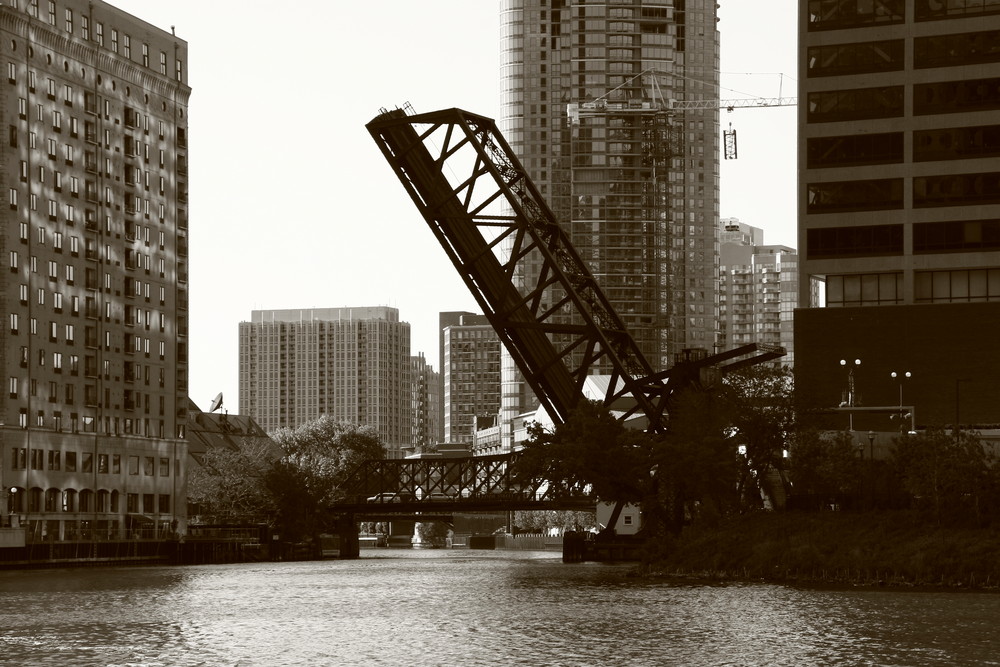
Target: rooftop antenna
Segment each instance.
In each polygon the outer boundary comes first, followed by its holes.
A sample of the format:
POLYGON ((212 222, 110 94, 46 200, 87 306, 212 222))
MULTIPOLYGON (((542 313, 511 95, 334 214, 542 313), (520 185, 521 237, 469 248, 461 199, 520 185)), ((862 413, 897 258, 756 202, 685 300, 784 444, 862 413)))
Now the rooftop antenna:
POLYGON ((218 410, 222 407, 223 401, 223 395, 220 391, 216 396, 211 403, 209 412, 212 413, 218 410))

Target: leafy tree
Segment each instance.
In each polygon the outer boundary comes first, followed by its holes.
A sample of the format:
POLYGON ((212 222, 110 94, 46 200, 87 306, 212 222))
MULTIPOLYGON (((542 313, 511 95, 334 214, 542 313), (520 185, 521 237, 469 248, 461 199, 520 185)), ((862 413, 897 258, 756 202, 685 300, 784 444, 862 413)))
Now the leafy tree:
POLYGON ((294 429, 284 428, 276 431, 270 435, 284 453, 283 457, 271 467, 265 479, 265 484, 274 501, 281 527, 286 541, 297 541, 307 537, 314 537, 330 528, 330 518, 326 508, 343 497, 342 486, 348 481, 348 477, 364 460, 384 458, 385 448, 374 428, 334 420, 325 416, 294 429))
POLYGON ((534 422, 528 426, 529 437, 517 466, 517 474, 525 478, 540 478, 550 481, 550 492, 557 497, 570 497, 585 493, 592 494, 602 501, 635 503, 641 501, 645 494, 650 474, 649 440, 640 433, 629 431, 598 401, 581 401, 573 410, 566 421, 549 430, 534 422))
POLYGON ((201 466, 193 466, 188 475, 188 501, 197 508, 198 516, 207 523, 251 522, 264 521, 274 513, 273 499, 263 483, 275 460, 273 445, 260 438, 246 438, 239 441, 236 449, 220 447, 209 449, 201 456, 201 466))
POLYGON ((862 464, 850 432, 844 431, 825 433, 813 428, 801 428, 791 434, 789 446, 789 462, 791 478, 795 495, 805 500, 811 498, 814 504, 827 502, 846 495, 860 496, 860 481, 863 475, 862 464))
POLYGON ((955 436, 937 427, 915 435, 904 435, 896 440, 891 460, 906 490, 910 493, 917 507, 927 511, 935 522, 960 521, 966 518, 979 521, 984 510, 982 502, 996 473, 992 469, 993 458, 976 432, 962 431, 955 436))
POLYGON ((773 493, 766 483, 772 471, 783 469, 783 457, 788 437, 796 428, 793 395, 793 378, 791 370, 784 366, 761 364, 739 370, 726 376, 724 396, 727 403, 732 439, 743 453, 738 484, 741 499, 754 505, 760 505, 763 494, 773 493))

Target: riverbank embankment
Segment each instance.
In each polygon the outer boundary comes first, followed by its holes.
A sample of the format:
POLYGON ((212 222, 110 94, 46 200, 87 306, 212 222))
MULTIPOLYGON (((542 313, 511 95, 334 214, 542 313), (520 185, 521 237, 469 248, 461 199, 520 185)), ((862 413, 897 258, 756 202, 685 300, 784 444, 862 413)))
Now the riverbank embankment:
POLYGON ((642 572, 649 575, 688 576, 717 580, 761 580, 788 583, 915 587, 943 587, 1000 590, 1000 530, 993 528, 966 528, 933 524, 915 513, 897 511, 862 513, 831 512, 819 513, 778 512, 739 516, 708 526, 692 525, 650 557, 642 572))

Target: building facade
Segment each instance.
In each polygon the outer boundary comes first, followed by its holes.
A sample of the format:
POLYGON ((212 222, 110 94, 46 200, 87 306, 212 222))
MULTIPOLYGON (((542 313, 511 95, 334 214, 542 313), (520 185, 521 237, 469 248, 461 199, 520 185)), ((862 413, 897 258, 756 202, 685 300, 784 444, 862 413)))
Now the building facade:
POLYGON ((294 428, 325 415, 334 419, 375 427, 392 458, 400 457, 404 448, 410 447, 413 416, 411 407, 410 324, 400 321, 397 308, 365 307, 252 311, 251 320, 239 324, 239 412, 251 417, 268 432, 285 427, 294 428))
POLYGON ((99 0, 32 1, 0 5, 0 50, 8 72, 0 102, 8 128, 0 163, 9 206, 3 208, 2 257, 7 266, 0 289, 2 368, 9 386, 0 421, 3 454, 0 460, 0 510, 4 526, 18 525, 28 542, 112 541, 140 536, 162 538, 185 529, 188 299, 188 99, 186 42, 99 0))
MULTIPOLYGON (((990 2, 919 0, 883 0, 868 4, 836 0, 811 1, 800 15, 799 174, 800 309, 795 317, 797 389, 816 405, 837 405, 844 383, 839 360, 861 361, 852 378, 867 407, 911 405, 918 425, 975 425, 1000 423, 1000 346, 991 343, 1000 324, 1000 152, 1000 6, 990 2)), ((885 424, 865 424, 854 427, 879 429, 885 424)))
POLYGON ((441 424, 440 420, 441 386, 440 374, 434 371, 432 366, 427 363, 422 352, 410 357, 410 369, 411 408, 413 419, 411 430, 411 444, 415 451, 427 451, 440 441, 441 424))
POLYGON ((441 333, 444 353, 442 366, 444 389, 444 442, 452 444, 472 444, 476 430, 496 424, 500 408, 500 343, 498 334, 482 315, 461 316, 458 323, 445 327, 441 333))
MULTIPOLYGON (((665 0, 586 2, 578 0, 502 0, 501 5, 502 131, 508 140, 653 368, 669 368, 679 350, 695 347, 711 349, 715 346, 717 266, 715 225, 718 215, 718 39, 715 2, 665 0), (675 100, 699 101, 713 100, 717 102, 685 111, 673 111, 675 100)), ((503 357, 502 425, 537 405, 526 392, 509 355, 503 357)), ((519 277, 536 285, 536 275, 519 277)), ((525 274, 534 271, 530 262, 524 262, 525 274)), ((551 294, 551 303, 559 303, 560 294, 551 294)), ((503 436, 508 447, 512 444, 510 432, 503 436)))
POLYGON ((778 245, 763 245, 763 230, 732 219, 720 220, 719 350, 723 351, 752 343, 784 347, 786 354, 779 362, 791 366, 794 361, 793 316, 798 299, 798 256, 794 249, 778 245))

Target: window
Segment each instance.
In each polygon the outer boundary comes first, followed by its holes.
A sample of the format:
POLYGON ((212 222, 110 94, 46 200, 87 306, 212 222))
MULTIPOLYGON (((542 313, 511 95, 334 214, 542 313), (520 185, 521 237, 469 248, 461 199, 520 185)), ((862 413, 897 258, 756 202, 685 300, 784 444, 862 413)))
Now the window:
POLYGON ((139 469, 139 457, 136 455, 129 455, 129 475, 138 475, 139 469))
POLYGON ((881 305, 901 303, 903 293, 901 272, 890 272, 878 274, 827 275, 826 284, 826 302, 828 307, 862 306, 881 305))
POLYGON ((915 4, 915 20, 920 21, 954 19, 979 15, 987 15, 1000 13, 1000 6, 993 0, 951 0, 944 2, 937 0, 918 0, 915 4))
POLYGON ((85 14, 81 14, 81 33, 84 40, 90 40, 90 22, 89 17, 85 14))
POLYGON ((169 477, 170 473, 170 461, 168 457, 160 457, 159 474, 162 477, 169 477))
POLYGON ((142 47, 142 66, 149 68, 149 44, 143 42, 142 47))
POLYGON ((109 458, 107 454, 98 454, 98 473, 105 474, 109 472, 109 458))
POLYGON ((12 62, 8 62, 8 80, 10 84, 16 83, 16 73, 17 69, 15 64, 12 62))
POLYGON ((899 71, 903 69, 904 61, 904 41, 900 39, 869 42, 812 47, 808 49, 807 61, 808 65, 808 76, 813 77, 891 71, 899 71))
POLYGON ((913 254, 947 252, 968 252, 986 250, 1000 250, 1000 220, 972 220, 968 221, 917 223, 913 224, 913 254))
POLYGON ((858 2, 854 0, 809 0, 808 5, 808 31, 814 31, 902 23, 905 19, 905 0, 880 0, 876 2, 858 2))
POLYGON ((170 513, 170 494, 160 494, 158 497, 158 512, 162 514, 166 514, 170 513))
POLYGON ((913 177, 913 208, 920 208, 985 204, 992 204, 1000 202, 1000 172, 985 172, 981 173, 955 174, 919 177, 913 177))
POLYGON ((117 54, 119 50, 118 41, 118 30, 112 27, 111 32, 111 49, 117 54))
POLYGON ((994 111, 1000 103, 1000 77, 991 78, 919 84, 913 86, 913 115, 922 115, 956 113, 964 113, 974 111, 994 111))
POLYGON ((914 285, 915 299, 917 303, 968 302, 1000 301, 1000 269, 990 268, 973 269, 933 271, 918 271, 914 273, 914 285))
POLYGON ((66 452, 65 461, 65 471, 70 472, 75 472, 77 468, 77 452, 66 452))
POLYGON ((104 25, 100 22, 95 22, 95 30, 97 41, 100 46, 104 46, 104 25))
POLYGON ((898 179, 872 179, 861 181, 849 181, 818 183, 807 184, 807 212, 811 214, 852 211, 898 209, 903 207, 903 180, 898 179))
MULTIPOLYGON (((160 55, 160 73, 163 75, 167 75, 167 54, 161 50, 160 55)), ((162 139, 162 130, 159 137, 162 139)), ((161 129, 162 127, 162 121, 161 123, 161 129)))
POLYGON ((982 125, 976 126, 915 130, 913 134, 913 158, 914 162, 923 161, 953 160, 1000 156, 1000 125, 982 125))
POLYGON ((127 58, 131 59, 131 37, 127 34, 123 34, 123 55, 127 58))
POLYGON ((883 118, 902 117, 904 110, 904 86, 885 86, 887 87, 829 91, 810 93, 808 97, 807 122, 816 123, 883 118))
POLYGON ((60 458, 61 456, 61 452, 57 450, 48 450, 48 470, 60 470, 60 466, 61 462, 60 458))
POLYGON ((67 9, 65 11, 65 30, 70 33, 72 33, 74 28, 73 15, 72 9, 67 9))

